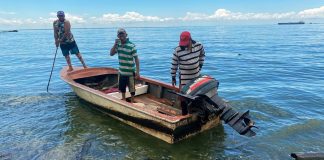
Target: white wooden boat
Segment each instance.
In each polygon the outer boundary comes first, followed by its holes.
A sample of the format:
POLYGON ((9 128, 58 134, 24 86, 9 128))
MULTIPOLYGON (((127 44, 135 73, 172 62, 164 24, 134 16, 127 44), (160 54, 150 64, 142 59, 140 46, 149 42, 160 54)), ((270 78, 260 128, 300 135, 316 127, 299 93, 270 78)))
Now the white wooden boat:
MULTIPOLYGON (((75 68, 72 72, 67 72, 68 67, 61 69, 61 78, 67 83, 79 97, 91 103, 95 104, 95 108, 106 113, 110 116, 153 136, 172 144, 176 142, 217 126, 222 120, 236 130, 239 134, 251 137, 257 134, 250 128, 255 127, 249 115, 249 111, 242 113, 237 112, 227 103, 217 95, 218 81, 209 76, 201 76, 193 80, 181 89, 181 93, 178 88, 166 83, 144 77, 136 79, 136 89, 134 103, 121 100, 121 93, 119 93, 117 88, 118 84, 118 71, 113 68, 75 68), (181 107, 189 109, 189 114, 183 115, 180 109, 181 107)), ((129 99, 129 94, 125 97, 129 99)))
POLYGON ((173 143, 212 128, 218 125, 220 121, 220 116, 215 116, 211 118, 206 122, 202 123, 197 113, 194 113, 186 115, 181 114, 178 95, 170 92, 179 92, 179 89, 163 82, 144 77, 136 80, 136 94, 134 99, 135 103, 131 103, 121 100, 121 94, 115 89, 118 79, 118 71, 113 68, 89 68, 85 69, 81 68, 74 68, 72 72, 67 72, 67 66, 61 70, 60 77, 67 83, 68 83, 77 96, 93 104, 95 104, 97 109, 106 113, 110 116, 144 132, 169 143, 173 143))

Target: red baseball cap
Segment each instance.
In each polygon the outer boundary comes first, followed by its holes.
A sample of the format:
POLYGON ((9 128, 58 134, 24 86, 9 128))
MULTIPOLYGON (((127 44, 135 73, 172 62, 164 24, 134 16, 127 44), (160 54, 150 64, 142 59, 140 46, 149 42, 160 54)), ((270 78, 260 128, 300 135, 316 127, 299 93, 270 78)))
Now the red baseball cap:
POLYGON ((188 46, 189 42, 190 42, 191 38, 190 32, 186 31, 185 31, 181 33, 180 37, 179 46, 188 46))

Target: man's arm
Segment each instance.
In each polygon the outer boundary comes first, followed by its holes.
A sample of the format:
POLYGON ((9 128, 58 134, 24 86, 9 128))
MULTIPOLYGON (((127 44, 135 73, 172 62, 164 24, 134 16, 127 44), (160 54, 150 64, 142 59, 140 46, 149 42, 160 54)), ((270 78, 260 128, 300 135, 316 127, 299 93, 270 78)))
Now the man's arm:
POLYGON ((139 72, 140 70, 139 58, 138 58, 136 46, 134 45, 132 48, 132 55, 135 60, 136 70, 136 76, 135 74, 136 78, 137 78, 141 77, 140 76, 139 72))
POLYGON ((59 45, 58 31, 58 29, 55 25, 56 21, 54 21, 53 24, 53 28, 55 43, 56 47, 60 46, 59 45))
POLYGON ((118 41, 117 39, 116 39, 114 44, 110 51, 110 55, 112 56, 115 55, 115 54, 117 51, 116 52, 118 41))
POLYGON ((202 48, 201 49, 199 58, 199 62, 200 70, 201 70, 204 63, 205 55, 205 53, 203 45, 201 45, 202 48))
POLYGON ((136 70, 136 78, 139 78, 140 76, 139 72, 140 70, 140 65, 138 56, 135 56, 137 57, 133 57, 135 58, 136 70))
POLYGON ((176 74, 178 67, 178 60, 179 60, 177 55, 175 54, 177 53, 176 50, 176 48, 173 54, 171 66, 171 73, 172 81, 172 85, 176 85, 176 74))

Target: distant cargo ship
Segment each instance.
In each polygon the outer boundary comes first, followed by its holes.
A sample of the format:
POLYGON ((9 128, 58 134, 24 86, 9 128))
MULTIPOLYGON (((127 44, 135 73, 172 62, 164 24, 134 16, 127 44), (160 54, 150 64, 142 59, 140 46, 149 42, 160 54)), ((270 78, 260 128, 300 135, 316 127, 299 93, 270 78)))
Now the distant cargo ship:
POLYGON ((297 22, 290 22, 282 23, 278 23, 278 25, 290 25, 301 24, 305 24, 305 22, 301 21, 297 22))

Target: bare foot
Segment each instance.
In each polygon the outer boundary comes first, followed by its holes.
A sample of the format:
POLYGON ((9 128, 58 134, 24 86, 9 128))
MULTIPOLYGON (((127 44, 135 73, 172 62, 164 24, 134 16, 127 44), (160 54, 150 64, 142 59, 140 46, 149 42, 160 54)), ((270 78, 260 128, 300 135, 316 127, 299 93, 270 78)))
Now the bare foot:
POLYGON ((73 68, 70 67, 67 71, 68 72, 73 71, 73 68))

